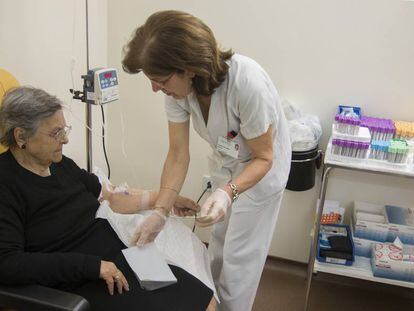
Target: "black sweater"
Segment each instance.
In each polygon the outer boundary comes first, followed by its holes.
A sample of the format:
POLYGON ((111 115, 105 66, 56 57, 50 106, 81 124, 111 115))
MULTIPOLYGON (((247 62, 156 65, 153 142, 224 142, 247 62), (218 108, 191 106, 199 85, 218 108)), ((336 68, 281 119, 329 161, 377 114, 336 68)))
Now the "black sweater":
POLYGON ((66 157, 59 163, 50 165, 51 177, 41 177, 27 170, 19 165, 10 151, 0 155, 0 282, 8 284, 24 284, 35 283, 50 286, 58 286, 69 283, 74 284, 99 278, 100 262, 107 254, 119 251, 121 245, 107 221, 102 219, 95 219, 95 214, 99 204, 97 198, 101 190, 101 186, 96 176, 81 169, 70 159, 66 157))
POLYGON ((197 279, 178 267, 170 266, 178 280, 176 284, 154 291, 148 292, 140 288, 138 281, 120 251, 126 247, 119 239, 106 220, 94 218, 99 204, 97 198, 101 190, 97 177, 81 169, 69 158, 64 157, 60 163, 50 165, 51 177, 41 177, 21 167, 16 161, 10 151, 0 155, 0 283, 13 284, 26 284, 35 283, 71 291, 86 298, 89 302, 92 310, 106 311, 119 310, 196 311, 205 310, 212 296, 212 291, 197 279), (130 290, 122 295, 108 295, 105 282, 98 280, 101 260, 113 261, 123 273, 128 281, 130 290))

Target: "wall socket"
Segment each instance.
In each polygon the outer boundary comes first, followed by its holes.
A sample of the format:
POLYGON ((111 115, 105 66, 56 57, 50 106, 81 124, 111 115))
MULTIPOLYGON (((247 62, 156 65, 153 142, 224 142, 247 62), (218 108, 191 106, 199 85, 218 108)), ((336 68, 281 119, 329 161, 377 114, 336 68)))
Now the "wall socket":
MULTIPOLYGON (((210 182, 210 186, 212 182, 211 177, 210 175, 203 175, 202 182, 202 190, 206 189, 207 188, 208 182, 210 182)), ((210 192, 212 191, 211 189, 211 188, 206 191, 210 192)))

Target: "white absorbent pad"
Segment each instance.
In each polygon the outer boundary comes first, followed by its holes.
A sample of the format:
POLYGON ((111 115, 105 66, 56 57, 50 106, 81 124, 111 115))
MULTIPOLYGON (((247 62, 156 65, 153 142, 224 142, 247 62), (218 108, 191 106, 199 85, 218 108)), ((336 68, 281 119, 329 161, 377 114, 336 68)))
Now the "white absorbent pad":
MULTIPOLYGON (((214 292, 214 297, 218 300, 211 273, 208 253, 205 246, 192 231, 178 219, 169 216, 164 227, 155 240, 155 243, 160 252, 164 255, 167 262, 172 265, 178 266, 198 279, 214 292)), ((151 211, 144 211, 134 214, 119 214, 112 211, 109 205, 108 201, 103 201, 100 206, 96 214, 96 218, 102 218, 107 219, 111 226, 125 245, 129 246, 136 229, 151 211)))
POLYGON ((138 279, 142 288, 148 290, 155 290, 178 282, 163 256, 158 249, 154 242, 145 244, 141 247, 134 246, 121 250, 126 260, 138 279), (151 266, 151 270, 147 268, 151 266))

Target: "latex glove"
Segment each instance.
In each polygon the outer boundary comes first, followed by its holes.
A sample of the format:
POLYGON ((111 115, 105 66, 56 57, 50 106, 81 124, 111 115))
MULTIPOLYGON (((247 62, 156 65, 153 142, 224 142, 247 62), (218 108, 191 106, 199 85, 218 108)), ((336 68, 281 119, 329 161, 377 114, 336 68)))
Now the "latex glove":
POLYGON ((181 196, 177 196, 176 200, 174 204, 173 209, 174 214, 180 217, 190 216, 194 216, 200 209, 200 206, 194 201, 188 198, 181 196))
POLYGON ((230 197, 226 191, 220 188, 218 188, 209 196, 201 208, 200 216, 196 220, 197 226, 203 227, 210 226, 218 222, 223 221, 229 207, 231 206, 232 202, 230 197))
POLYGON ((139 247, 151 242, 155 240, 156 237, 163 228, 166 222, 166 216, 156 209, 154 209, 152 213, 144 219, 144 220, 139 226, 135 232, 131 241, 131 245, 136 245, 139 247))

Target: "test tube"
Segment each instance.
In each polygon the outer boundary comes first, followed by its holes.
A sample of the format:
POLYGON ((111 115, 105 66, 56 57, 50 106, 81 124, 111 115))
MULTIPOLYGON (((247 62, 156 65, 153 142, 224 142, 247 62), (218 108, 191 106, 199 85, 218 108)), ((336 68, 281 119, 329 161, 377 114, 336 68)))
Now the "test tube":
POLYGON ((383 152, 381 160, 386 160, 388 151, 388 147, 387 142, 386 140, 383 145, 383 152))
POLYGON ((347 141, 347 145, 346 156, 347 156, 349 157, 352 151, 352 143, 351 141, 347 141))
POLYGON ((347 149, 347 144, 345 140, 342 140, 342 144, 341 153, 342 156, 345 156, 347 149))
POLYGON ((361 143, 359 142, 357 142, 356 154, 356 158, 359 158, 360 157, 360 153, 361 143))
POLYGON ((403 150, 400 148, 396 148, 396 153, 395 162, 397 163, 401 163, 403 150))
POLYGON ((408 153, 409 149, 407 147, 405 151, 403 154, 402 159, 402 163, 407 163, 408 153))
POLYGON ((347 149, 347 145, 348 145, 346 140, 342 140, 342 146, 341 155, 346 156, 347 149))
POLYGON ((389 148, 388 159, 389 162, 395 163, 396 161, 396 149, 394 147, 390 147, 392 148, 389 148))
POLYGON ((333 139, 332 142, 332 153, 334 154, 338 154, 338 146, 337 139, 333 139))
POLYGON ((348 157, 349 157, 352 152, 352 143, 351 141, 347 141, 347 150, 345 155, 348 157))

